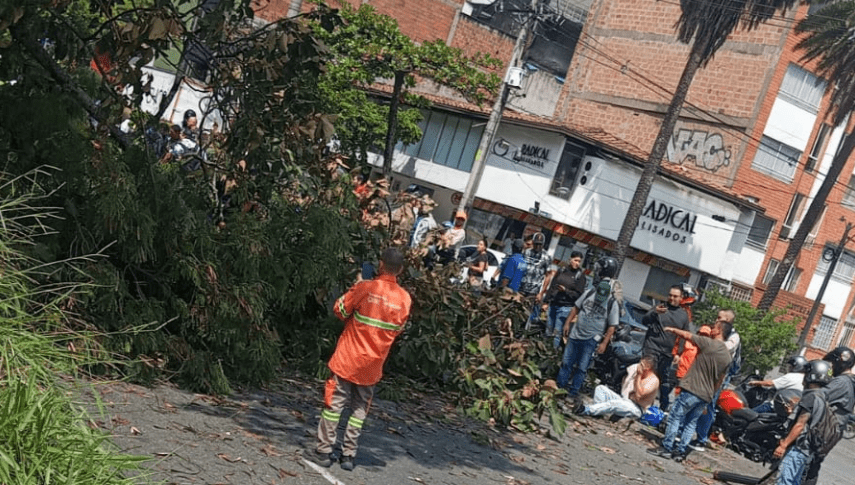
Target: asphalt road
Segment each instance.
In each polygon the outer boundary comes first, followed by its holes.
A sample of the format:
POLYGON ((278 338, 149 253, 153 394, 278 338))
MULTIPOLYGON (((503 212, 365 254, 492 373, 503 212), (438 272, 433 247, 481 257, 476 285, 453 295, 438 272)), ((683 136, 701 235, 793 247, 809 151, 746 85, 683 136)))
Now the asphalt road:
POLYGON ((819 475, 818 485, 839 485, 855 483, 855 461, 852 460, 855 455, 855 439, 849 440, 844 439, 839 442, 831 452, 824 462, 819 475))
MULTIPOLYGON (((766 469, 724 449, 693 454, 682 464, 652 456, 645 451, 656 443, 659 433, 631 419, 615 423, 590 418, 572 419, 562 437, 547 432, 523 434, 466 418, 455 407, 438 396, 413 393, 405 403, 375 400, 361 440, 355 470, 349 473, 336 466, 321 470, 302 460, 302 449, 313 441, 321 404, 322 382, 311 379, 284 379, 267 389, 247 391, 223 399, 187 393, 165 385, 151 389, 119 383, 97 385, 89 392, 99 394, 103 411, 94 415, 94 424, 108 431, 121 451, 149 457, 147 478, 140 483, 270 485, 292 483, 311 485, 416 484, 492 485, 559 484, 713 484, 712 471, 721 470, 761 477, 766 469)), ((848 480, 824 483, 852 483, 848 480)))

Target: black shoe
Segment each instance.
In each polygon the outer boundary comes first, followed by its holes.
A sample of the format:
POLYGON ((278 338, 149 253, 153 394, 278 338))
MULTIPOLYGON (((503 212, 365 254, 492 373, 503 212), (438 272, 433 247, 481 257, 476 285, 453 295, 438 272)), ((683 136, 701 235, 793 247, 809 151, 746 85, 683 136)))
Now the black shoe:
POLYGON ((581 415, 580 416, 585 414, 585 405, 580 402, 574 406, 573 409, 573 414, 577 415, 581 415))
POLYGON ((342 455, 340 458, 340 465, 343 470, 349 471, 353 471, 354 467, 354 457, 342 455))
POLYGON ((321 453, 315 449, 310 450, 304 450, 303 455, 307 459, 323 467, 330 467, 333 461, 333 457, 332 453, 321 453))
POLYGON ((686 454, 684 454, 674 453, 672 457, 673 460, 678 463, 682 463, 685 459, 686 458, 686 454))
POLYGON ((662 446, 656 448, 648 449, 647 452, 656 456, 664 458, 671 459, 673 454, 662 446))

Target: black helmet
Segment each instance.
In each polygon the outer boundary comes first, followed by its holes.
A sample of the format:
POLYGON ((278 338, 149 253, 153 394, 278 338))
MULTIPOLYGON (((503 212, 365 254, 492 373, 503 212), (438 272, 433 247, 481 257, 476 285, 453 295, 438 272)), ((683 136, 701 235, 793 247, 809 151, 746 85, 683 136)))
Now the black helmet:
POLYGON ((612 257, 606 256, 597 261, 595 271, 596 276, 600 279, 605 278, 610 278, 614 277, 617 271, 617 261, 612 257))
POLYGON ((823 385, 824 386, 830 382, 833 376, 832 364, 823 360, 814 360, 807 363, 805 370, 804 385, 816 383, 823 385))
POLYGON ((543 245, 545 242, 545 237, 543 233, 542 232, 538 232, 533 235, 532 240, 532 244, 535 245, 543 245))
POLYGON ((805 372, 805 367, 808 362, 804 357, 799 355, 795 355, 788 358, 785 363, 790 367, 789 372, 800 373, 805 372))
POLYGON ((843 372, 852 368, 855 363, 855 353, 852 349, 842 346, 834 349, 824 356, 822 359, 832 364, 833 372, 834 376, 840 375, 843 372))

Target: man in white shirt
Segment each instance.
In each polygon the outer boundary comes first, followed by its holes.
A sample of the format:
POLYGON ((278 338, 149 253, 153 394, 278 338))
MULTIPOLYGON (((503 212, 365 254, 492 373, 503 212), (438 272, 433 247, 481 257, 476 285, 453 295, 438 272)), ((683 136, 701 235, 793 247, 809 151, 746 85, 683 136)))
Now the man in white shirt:
MULTIPOLYGON (((803 391, 803 384, 805 368, 807 361, 804 357, 797 355, 789 358, 786 363, 789 369, 788 373, 772 380, 755 381, 747 383, 750 386, 774 387, 776 393, 786 389, 794 389, 799 391, 803 391)), ((760 413, 769 413, 773 412, 773 408, 772 399, 753 408, 754 411, 760 413)))

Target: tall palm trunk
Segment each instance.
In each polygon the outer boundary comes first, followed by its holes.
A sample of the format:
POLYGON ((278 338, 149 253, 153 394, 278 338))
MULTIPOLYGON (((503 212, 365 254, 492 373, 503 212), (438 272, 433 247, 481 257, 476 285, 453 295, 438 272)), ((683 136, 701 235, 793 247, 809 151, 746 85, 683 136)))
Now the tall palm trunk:
POLYGON ((706 42, 697 39, 692 45, 691 51, 672 99, 663 119, 651 152, 641 174, 639 181, 616 241, 614 255, 618 265, 618 276, 628 252, 630 243, 636 229, 663 157, 666 152, 667 146, 673 134, 682 107, 687 96, 690 85, 702 62, 702 54, 706 47, 706 42))
MULTIPOLYGON (((784 256, 758 305, 758 310, 768 311, 774 302, 789 271, 799 254, 808 235, 822 214, 827 198, 838 179, 855 145, 855 136, 851 132, 846 134, 838 150, 833 159, 829 170, 808 209, 793 238, 788 245, 784 256)), ((809 326, 812 322, 805 322, 809 326)))
POLYGON ((396 71, 394 80, 393 91, 387 119, 387 128, 383 158, 383 176, 388 180, 392 171, 392 161, 394 148, 395 144, 399 105, 404 81, 407 72, 401 71, 396 71))

